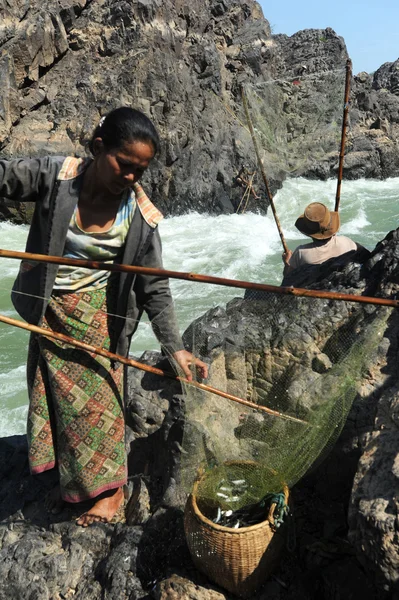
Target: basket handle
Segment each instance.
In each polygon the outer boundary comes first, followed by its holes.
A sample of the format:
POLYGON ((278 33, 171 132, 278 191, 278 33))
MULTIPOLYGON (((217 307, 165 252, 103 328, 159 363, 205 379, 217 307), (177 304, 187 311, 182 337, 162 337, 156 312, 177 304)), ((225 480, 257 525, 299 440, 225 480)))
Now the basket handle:
MULTIPOLYGON (((274 511, 277 505, 276 503, 271 503, 267 519, 269 521, 271 528, 275 527, 274 515, 274 511)), ((285 483, 283 487, 283 491, 285 498, 285 502, 288 506, 289 493, 289 489, 288 487, 285 483)))
POLYGON ((270 507, 267 519, 269 522, 271 527, 274 527, 274 511, 276 507, 276 503, 272 503, 270 506, 270 507))

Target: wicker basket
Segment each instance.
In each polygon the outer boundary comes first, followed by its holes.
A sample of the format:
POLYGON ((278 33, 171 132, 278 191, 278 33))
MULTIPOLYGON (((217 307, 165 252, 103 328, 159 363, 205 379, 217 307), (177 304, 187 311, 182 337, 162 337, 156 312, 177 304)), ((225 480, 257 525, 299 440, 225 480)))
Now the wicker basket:
MULTIPOLYGON (((234 529, 216 524, 205 516, 199 508, 196 499, 198 483, 194 484, 193 492, 186 502, 184 521, 186 539, 194 565, 217 584, 234 594, 243 598, 248 598, 258 589, 271 574, 278 564, 285 541, 284 526, 275 532, 273 516, 275 505, 271 506, 267 520, 255 525, 234 529)), ((288 503, 289 490, 284 486, 285 501, 288 503)))

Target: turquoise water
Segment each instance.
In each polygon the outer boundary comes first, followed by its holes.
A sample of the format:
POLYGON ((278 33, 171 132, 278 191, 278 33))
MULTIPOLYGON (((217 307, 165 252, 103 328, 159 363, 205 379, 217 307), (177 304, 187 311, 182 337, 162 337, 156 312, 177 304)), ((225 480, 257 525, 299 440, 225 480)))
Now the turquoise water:
MULTIPOLYGON (((193 213, 183 216, 166 219, 159 225, 163 242, 164 268, 279 285, 282 277, 281 243, 272 215, 262 216, 255 214, 211 216, 193 213)), ((399 177, 381 182, 366 180, 343 183, 341 195, 341 232, 370 249, 391 230, 399 226, 399 177)), ((26 332, 0 323, 0 436, 23 433, 25 429, 27 397, 25 371, 28 336, 26 332)), ((295 220, 309 202, 320 201, 330 206, 334 205, 336 181, 318 182, 297 179, 288 181, 275 197, 275 203, 288 246, 293 250, 298 244, 306 241, 294 227, 295 220)), ((173 280, 171 285, 181 331, 191 322, 213 306, 222 305, 235 296, 242 296, 242 291, 218 286, 173 280)), ((0 313, 16 318, 10 299, 10 290, 18 268, 18 261, 0 258, 0 313)), ((24 250, 27 228, 0 222, 0 248, 24 250)), ((146 349, 157 349, 158 345, 149 324, 142 322, 132 344, 131 353, 138 357, 146 349)))

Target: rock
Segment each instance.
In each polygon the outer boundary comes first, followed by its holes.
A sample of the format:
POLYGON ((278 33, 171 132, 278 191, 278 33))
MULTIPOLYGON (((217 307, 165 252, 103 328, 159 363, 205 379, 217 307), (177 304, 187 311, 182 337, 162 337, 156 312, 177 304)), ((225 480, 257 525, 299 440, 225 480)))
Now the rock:
POLYGON ((150 496, 147 485, 143 477, 135 477, 133 491, 126 508, 126 523, 129 525, 143 525, 150 517, 150 496))
POLYGON ((399 392, 397 385, 383 393, 379 402, 374 424, 375 430, 363 437, 363 451, 355 478, 349 513, 349 538, 358 551, 360 559, 367 568, 371 568, 377 572, 382 583, 387 582, 396 589, 399 589, 399 557, 395 548, 398 526, 398 505, 396 492, 399 482, 399 461, 397 452, 399 437, 399 421, 398 417, 399 405, 399 392))
POLYGON ((164 580, 156 586, 153 597, 158 600, 223 600, 226 598, 225 594, 217 591, 213 589, 209 589, 208 584, 206 587, 198 585, 183 577, 176 575, 174 575, 169 578, 164 580))
POLYGON ((142 598, 145 594, 140 581, 136 574, 138 569, 138 550, 143 533, 140 527, 125 527, 116 527, 111 542, 111 549, 102 568, 102 586, 105 591, 104 597, 108 599, 114 599, 126 597, 142 598))
MULTIPOLYGON (((29 13, 9 12, 9 36, 4 46, 2 71, 7 82, 3 96, 4 117, 0 122, 0 141, 5 142, 4 153, 8 158, 24 155, 65 154, 85 153, 84 147, 102 113, 122 104, 133 104, 146 111, 156 124, 164 141, 162 152, 145 185, 153 199, 166 214, 180 214, 193 207, 215 213, 234 212, 243 194, 234 185, 237 165, 242 165, 241 154, 248 157, 252 141, 234 122, 232 127, 220 97, 225 87, 232 88, 233 74, 225 65, 226 39, 236 38, 242 55, 251 55, 252 68, 260 73, 260 44, 270 39, 270 27, 255 2, 200 3, 178 6, 171 2, 110 3, 74 2, 53 0, 45 16, 37 2, 31 3, 29 13), (36 122, 41 124, 35 135, 27 136, 36 122), (39 97, 35 91, 38 82, 42 91, 39 97), (236 141, 242 141, 238 157, 236 141)), ((238 101, 238 89, 231 101, 238 101)), ((252 206, 262 205, 253 198, 252 206)))
POLYGON ((377 90, 387 90, 393 94, 399 97, 399 59, 392 63, 386 63, 381 66, 374 74, 373 79, 373 88, 377 90))
MULTIPOLYGON (((144 186, 153 200, 166 215, 177 215, 193 210, 215 214, 236 212, 246 189, 237 183, 237 177, 244 167, 253 173, 257 168, 251 138, 233 114, 242 116, 241 85, 273 79, 291 79, 301 74, 316 74, 343 68, 348 57, 344 41, 331 28, 299 31, 292 36, 272 34, 258 4, 252 0, 191 2, 124 1, 92 2, 85 0, 51 0, 44 11, 38 0, 29 3, 10 0, 3 9, 5 21, 0 33, 0 73, 3 84, 0 96, 0 140, 4 157, 85 154, 88 141, 101 116, 111 109, 124 104, 133 105, 147 113, 154 121, 161 134, 162 152, 144 179, 144 186)), ((351 95, 351 126, 345 162, 345 178, 398 176, 399 158, 396 150, 399 133, 399 104, 396 61, 382 66, 372 77, 362 73, 354 78, 351 95), (384 125, 380 135, 368 139, 368 150, 358 148, 379 118, 384 125)), ((338 147, 337 151, 302 167, 297 174, 308 177, 325 179, 336 175, 338 147)), ((263 182, 257 176, 246 209, 267 212, 263 182)), ((17 206, 8 209, 0 198, 0 217, 18 222, 29 220, 29 212, 17 206)), ((271 174, 269 183, 273 194, 281 185, 284 174, 271 174)), ((289 124, 289 135, 307 133, 289 124)), ((301 114, 292 116, 300 124, 301 114)))
POLYGON ((312 369, 318 373, 324 373, 329 370, 332 366, 332 363, 328 356, 323 353, 319 353, 313 358, 312 363, 312 369))
POLYGON ((355 81, 356 81, 363 84, 368 82, 370 81, 371 83, 371 77, 368 73, 363 71, 364 72, 361 72, 355 76, 355 81))

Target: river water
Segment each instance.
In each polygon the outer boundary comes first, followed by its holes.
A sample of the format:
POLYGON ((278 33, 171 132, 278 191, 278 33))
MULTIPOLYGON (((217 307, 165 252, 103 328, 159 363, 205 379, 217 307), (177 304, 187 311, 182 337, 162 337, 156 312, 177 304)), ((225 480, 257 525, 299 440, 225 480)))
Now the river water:
MULTIPOLYGON (((270 210, 267 216, 250 213, 238 215, 224 215, 216 217, 194 213, 166 219, 160 224, 165 268, 279 285, 282 277, 281 242, 270 210)), ((399 226, 399 177, 384 181, 364 180, 343 183, 341 195, 341 232, 370 249, 391 230, 399 226)), ((0 323, 0 436, 26 432, 27 394, 25 378, 25 368, 28 338, 27 332, 0 323)), ((295 220, 309 202, 318 201, 334 206, 336 181, 319 182, 296 179, 287 181, 275 197, 275 203, 287 243, 292 250, 299 244, 309 240, 301 236, 294 226, 295 220)), ((181 331, 212 306, 223 305, 233 297, 244 295, 241 290, 191 282, 172 280, 171 285, 181 331)), ((10 300, 10 290, 18 269, 18 261, 0 258, 0 313, 17 319, 10 300)), ((0 222, 0 248, 24 251, 28 228, 0 222)), ((142 322, 131 347, 131 353, 138 357, 146 349, 158 349, 158 344, 147 321, 142 322)))

